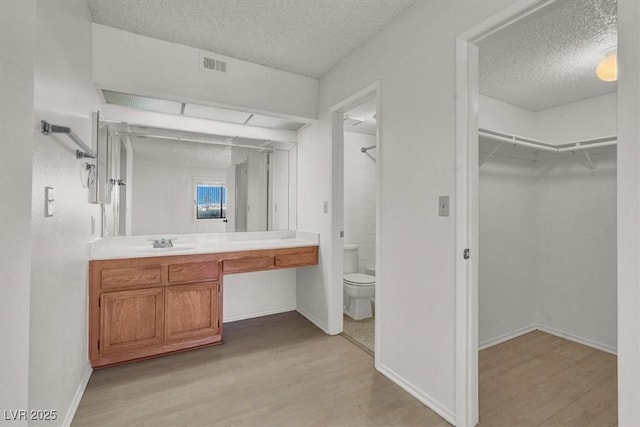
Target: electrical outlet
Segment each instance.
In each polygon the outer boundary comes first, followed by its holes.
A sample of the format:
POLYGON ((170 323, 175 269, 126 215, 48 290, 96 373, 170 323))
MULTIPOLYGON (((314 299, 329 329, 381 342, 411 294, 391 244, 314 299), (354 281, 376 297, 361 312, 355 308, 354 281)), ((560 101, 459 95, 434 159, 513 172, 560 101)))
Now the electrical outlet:
POLYGON ((449 216, 449 200, 450 202, 449 196, 440 196, 439 199, 439 216, 449 216))

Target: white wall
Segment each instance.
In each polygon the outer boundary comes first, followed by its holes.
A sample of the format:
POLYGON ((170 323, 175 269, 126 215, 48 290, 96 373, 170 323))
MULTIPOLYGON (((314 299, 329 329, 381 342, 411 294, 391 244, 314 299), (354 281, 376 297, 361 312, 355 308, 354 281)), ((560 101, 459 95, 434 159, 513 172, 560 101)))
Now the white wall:
POLYGON ((371 150, 366 153, 360 151, 360 147, 368 147, 376 144, 376 137, 371 135, 349 132, 344 133, 344 243, 355 243, 359 245, 359 271, 363 273, 369 268, 375 268, 375 232, 376 200, 376 162, 377 150, 371 150))
MULTIPOLYGON (((29 403, 31 408, 58 410, 58 420, 51 425, 61 424, 90 371, 87 353, 87 300, 88 242, 91 238, 91 216, 99 217, 98 205, 88 204, 88 191, 82 187, 81 173, 85 162, 75 158, 75 145, 63 136, 46 136, 36 131, 33 156, 33 183, 31 241, 31 273, 29 387, 29 403), (55 187, 54 217, 44 217, 44 186, 55 187)), ((91 80, 91 28, 87 3, 83 0, 43 0, 37 2, 35 66, 34 121, 45 119, 59 125, 69 126, 87 143, 91 144, 91 113, 98 108, 99 102, 91 80)))
POLYGON ((554 158, 538 162, 535 201, 535 220, 532 226, 535 231, 537 248, 535 277, 537 298, 538 324, 614 351, 616 347, 617 290, 616 181, 616 160, 614 151, 592 156, 597 166, 595 170, 586 169, 581 158, 570 160, 554 158))
POLYGON ((581 155, 552 155, 528 161, 499 153, 480 168, 480 219, 479 340, 481 347, 500 342, 500 338, 516 335, 528 327, 540 327, 609 351, 616 350, 616 168, 615 149, 592 155, 596 170, 587 169, 581 155))
POLYGON ((487 96, 480 95, 479 100, 479 110, 481 113, 479 119, 479 127, 485 129, 491 130, 504 133, 511 133, 536 139, 533 135, 537 135, 537 130, 535 122, 535 113, 530 111, 487 96))
POLYGON ((317 114, 317 100, 318 80, 286 72, 185 46, 135 34, 103 25, 93 24, 93 77, 96 84, 102 88, 163 98, 239 107, 255 113, 279 113, 283 117, 315 118, 317 114), (227 74, 223 76, 199 70, 200 53, 206 53, 227 62, 227 74))
POLYGON ((299 132, 297 153, 298 161, 297 169, 298 175, 297 183, 298 187, 297 200, 298 211, 297 222, 297 229, 319 233, 319 265, 312 267, 299 268, 297 272, 297 297, 296 306, 298 311, 326 332, 329 332, 329 301, 331 265, 331 242, 330 238, 331 218, 329 214, 324 212, 323 203, 330 200, 330 185, 332 166, 332 161, 330 148, 331 142, 323 139, 330 130, 330 125, 326 119, 316 124, 304 128, 299 132))
POLYGON ((515 331, 531 326, 535 321, 537 313, 535 276, 537 269, 537 239, 535 209, 536 204, 535 195, 535 163, 530 160, 514 158, 498 155, 480 168, 479 198, 479 308, 479 342, 481 348, 515 331))
POLYGON ((296 306, 296 269, 271 270, 269 271, 234 274, 224 275, 224 300, 223 321, 227 322, 295 310, 296 306))
POLYGON ((633 1, 619 1, 618 6, 618 60, 619 66, 618 95, 618 201, 618 384, 618 425, 623 426, 640 426, 640 378, 640 307, 640 236, 640 120, 640 60, 640 3, 633 1))
POLYGON ((612 93, 540 111, 534 112, 485 96, 480 96, 479 109, 481 113, 479 120, 481 128, 508 133, 540 140, 553 144, 563 144, 588 139, 593 139, 612 136, 617 134, 616 126, 617 94, 612 93))
POLYGON ((557 144, 589 139, 613 136, 617 134, 616 124, 617 120, 617 93, 612 93, 541 111, 535 113, 536 134, 540 139, 549 141, 557 144))
POLYGON ((298 274, 298 307, 320 319, 327 319, 329 299, 342 289, 341 272, 331 270, 331 219, 323 213, 323 201, 330 200, 332 168, 331 117, 329 107, 347 98, 373 82, 380 81, 380 120, 382 149, 377 154, 381 165, 381 220, 380 251, 381 265, 377 266, 377 283, 384 295, 391 295, 376 305, 380 320, 380 333, 375 337, 380 343, 380 350, 376 355, 376 367, 452 422, 455 416, 455 343, 455 221, 453 217, 438 217, 438 196, 448 194, 455 201, 455 39, 457 35, 507 6, 511 1, 487 1, 439 2, 418 2, 378 34, 337 64, 320 80, 320 120, 299 133, 299 173, 298 228, 320 233, 321 267, 298 274))
MULTIPOLYGON (((2 57, 0 64, 0 175, 0 239, 2 243, 0 247, 0 411, 28 409, 30 290, 30 264, 31 198, 33 137, 34 133, 33 112, 33 94, 36 0, 10 0, 0 2, 0 50, 2 57)), ((23 421, 12 423, 3 419, 2 424, 27 424, 23 421)))

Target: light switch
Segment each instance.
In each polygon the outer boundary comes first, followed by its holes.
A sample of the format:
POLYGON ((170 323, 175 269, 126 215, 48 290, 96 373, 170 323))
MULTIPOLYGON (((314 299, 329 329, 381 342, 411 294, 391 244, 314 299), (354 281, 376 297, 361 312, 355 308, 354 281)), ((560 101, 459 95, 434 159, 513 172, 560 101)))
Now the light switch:
POLYGON ((53 216, 53 203, 55 199, 54 198, 54 188, 52 187, 45 187, 45 217, 49 217, 53 216))
POLYGON ((323 204, 323 210, 324 214, 328 214, 328 201, 324 201, 323 204))
POLYGON ((449 196, 440 196, 439 199, 439 216, 449 216, 449 196))

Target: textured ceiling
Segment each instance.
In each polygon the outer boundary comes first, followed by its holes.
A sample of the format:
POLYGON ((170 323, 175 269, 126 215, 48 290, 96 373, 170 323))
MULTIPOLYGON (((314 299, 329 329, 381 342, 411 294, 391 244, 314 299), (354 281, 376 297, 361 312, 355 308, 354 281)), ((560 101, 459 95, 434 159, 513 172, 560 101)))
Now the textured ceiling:
POLYGON ((544 8, 501 30, 488 36, 477 43, 480 53, 480 93, 533 111, 538 111, 616 91, 616 82, 600 82, 595 73, 598 63, 605 57, 601 54, 604 50, 617 44, 617 9, 615 0, 557 0, 544 8))
POLYGON ((417 0, 136 0, 87 0, 94 22, 118 28, 135 33, 218 53, 282 70, 317 78, 322 75, 341 59, 357 48, 382 29, 397 15, 417 0))

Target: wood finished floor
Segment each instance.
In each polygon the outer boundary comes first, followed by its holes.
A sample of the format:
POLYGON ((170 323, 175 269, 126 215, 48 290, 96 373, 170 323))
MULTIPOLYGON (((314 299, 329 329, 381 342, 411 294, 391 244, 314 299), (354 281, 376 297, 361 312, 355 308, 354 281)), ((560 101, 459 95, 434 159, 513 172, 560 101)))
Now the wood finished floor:
POLYGON ((225 344, 102 370, 94 371, 74 419, 73 426, 373 426, 379 425, 414 426, 445 426, 449 424, 374 369, 372 357, 341 336, 328 336, 297 313, 291 312, 277 315, 225 324, 225 344))
POLYGON ((535 331, 483 351, 479 353, 480 426, 573 426, 577 427, 592 426, 617 426, 617 361, 616 356, 539 331, 535 331))
MULTIPOLYGON (((341 336, 327 336, 296 312, 225 324, 225 344, 93 372, 72 426, 373 426, 384 425, 407 426, 445 426, 449 424, 375 370, 371 356, 341 336)), ((616 368, 615 356, 537 331, 480 352, 480 426, 615 426, 617 421, 616 368)))

